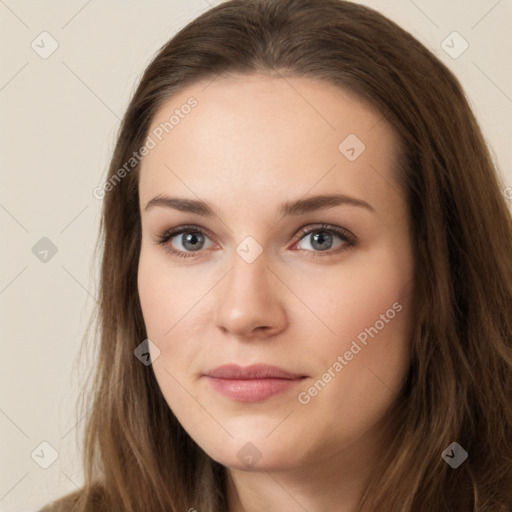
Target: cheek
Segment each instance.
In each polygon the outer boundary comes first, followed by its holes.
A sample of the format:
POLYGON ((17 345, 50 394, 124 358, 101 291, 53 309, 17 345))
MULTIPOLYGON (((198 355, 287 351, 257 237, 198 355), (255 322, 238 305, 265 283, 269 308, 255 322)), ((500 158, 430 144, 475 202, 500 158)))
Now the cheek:
MULTIPOLYGON (((308 305, 325 326, 316 321, 323 334, 310 348, 310 352, 318 361, 313 389, 305 389, 304 401, 310 400, 313 409, 318 407, 318 413, 325 407, 331 406, 354 415, 365 414, 378 416, 386 409, 400 389, 407 374, 410 362, 410 345, 411 321, 413 317, 411 285, 412 281, 412 261, 395 249, 384 249, 377 254, 355 260, 351 268, 341 267, 339 272, 329 272, 325 278, 319 275, 314 288, 302 289, 297 292, 308 297, 308 305)), ((297 288, 304 285, 298 279, 295 284, 297 288)))
POLYGON ((138 290, 141 307, 148 337, 156 342, 163 337, 165 331, 171 327, 171 319, 167 315, 176 305, 173 301, 177 301, 173 294, 169 293, 169 289, 166 283, 166 278, 164 274, 158 270, 158 267, 150 265, 146 259, 141 258, 138 275, 138 290))
POLYGON ((283 267, 279 274, 293 293, 286 288, 275 287, 276 301, 286 310, 289 332, 282 334, 282 341, 293 340, 294 350, 290 351, 290 363, 300 364, 313 374, 306 387, 298 389, 284 408, 267 409, 262 415, 233 413, 203 394, 193 375, 202 363, 208 362, 217 352, 207 341, 216 328, 211 313, 224 296, 207 293, 218 280, 219 272, 205 265, 200 271, 195 265, 170 267, 161 256, 141 254, 138 279, 140 296, 148 337, 154 340, 161 350, 161 356, 153 364, 156 379, 170 408, 188 432, 213 458, 234 457, 236 443, 219 427, 219 422, 230 431, 254 437, 262 451, 288 457, 291 452, 298 460, 315 447, 327 457, 332 450, 351 443, 378 422, 395 399, 408 367, 410 299, 408 266, 390 249, 383 248, 379 253, 352 259, 350 265, 307 267, 303 273, 300 268, 283 267), (285 421, 280 428, 287 433, 276 442, 274 437, 265 437, 290 411, 294 411, 293 422, 285 421), (201 404, 208 404, 207 409, 213 416, 207 413, 201 404), (344 365, 337 358, 346 356, 344 365))
MULTIPOLYGON (((158 348, 160 354, 153 361, 152 366, 157 382, 170 408, 181 416, 192 410, 194 402, 183 388, 185 369, 189 367, 190 356, 198 347, 188 341, 194 338, 193 327, 190 322, 194 306, 204 292, 197 279, 192 277, 188 269, 171 269, 163 256, 143 251, 139 260, 138 277, 138 290, 147 336, 158 348)), ((201 417, 200 411, 195 411, 191 418, 201 417)))
POLYGON ((399 252, 385 247, 376 254, 359 255, 343 265, 319 272, 314 277, 306 279, 302 276, 296 276, 292 285, 298 296, 305 298, 304 302, 312 313, 310 321, 316 324, 322 337, 325 353, 331 356, 341 350, 348 350, 353 340, 358 339, 362 342, 379 338, 382 346, 385 339, 391 338, 408 329, 407 319, 410 315, 412 265, 408 259, 399 256, 399 252))
MULTIPOLYGON (((138 272, 138 290, 147 336, 158 348, 159 355, 152 364, 156 379, 170 407, 179 411, 183 408, 186 414, 187 407, 191 407, 189 392, 196 394, 190 385, 190 381, 202 368, 200 364, 206 358, 203 354, 207 348, 201 343, 204 339, 200 332, 208 316, 206 295, 218 278, 217 274, 207 275, 203 272, 199 272, 196 266, 171 266, 165 256, 142 249, 138 272), (184 384, 189 391, 185 392, 184 384)), ((200 417, 200 411, 196 411, 200 417)))
POLYGON ((175 332, 180 329, 181 325, 187 322, 187 316, 201 298, 209 289, 208 283, 199 278, 192 267, 171 268, 163 256, 156 254, 149 254, 142 250, 138 270, 138 292, 147 333, 149 338, 153 337, 162 349, 167 345, 175 332))

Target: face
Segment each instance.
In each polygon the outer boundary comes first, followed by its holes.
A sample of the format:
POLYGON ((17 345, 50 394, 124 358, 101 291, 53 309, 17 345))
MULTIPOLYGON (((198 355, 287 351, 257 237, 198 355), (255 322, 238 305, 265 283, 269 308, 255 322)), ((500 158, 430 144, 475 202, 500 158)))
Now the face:
POLYGON ((233 469, 275 469, 316 463, 339 452, 376 430, 403 384, 408 370, 412 310, 413 266, 411 228, 404 197, 396 182, 398 138, 381 115, 340 88, 308 78, 279 78, 255 75, 223 78, 190 86, 161 107, 150 126, 151 148, 141 165, 139 189, 143 236, 138 273, 139 294, 153 361, 152 367, 166 401, 186 431, 211 458, 233 469))

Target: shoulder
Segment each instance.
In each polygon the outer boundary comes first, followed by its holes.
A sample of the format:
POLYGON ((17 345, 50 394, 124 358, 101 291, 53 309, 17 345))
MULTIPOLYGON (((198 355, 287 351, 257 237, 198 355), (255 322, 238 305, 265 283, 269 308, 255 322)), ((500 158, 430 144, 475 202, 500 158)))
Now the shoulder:
POLYGON ((37 512, 67 512, 78 511, 77 506, 78 502, 83 491, 76 491, 72 493, 62 497, 46 505, 41 509, 37 512))
POLYGON ((87 490, 83 488, 66 495, 44 506, 37 512, 87 512, 92 510, 95 512, 100 512, 114 510, 108 505, 104 488, 100 485, 95 485, 87 490))

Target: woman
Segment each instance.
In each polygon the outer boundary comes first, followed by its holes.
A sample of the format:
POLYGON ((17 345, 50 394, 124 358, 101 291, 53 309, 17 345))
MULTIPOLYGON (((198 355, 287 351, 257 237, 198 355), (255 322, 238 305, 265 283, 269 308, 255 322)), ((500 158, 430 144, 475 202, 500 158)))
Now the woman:
POLYGON ((489 152, 457 78, 429 51, 400 27, 371 9, 340 0, 230 0, 199 16, 166 44, 145 71, 124 118, 106 182, 94 192, 104 200, 99 346, 93 403, 85 437, 85 487, 43 510, 89 511, 187 511, 334 510, 342 512, 409 511, 506 511, 512 506, 512 221, 489 152))

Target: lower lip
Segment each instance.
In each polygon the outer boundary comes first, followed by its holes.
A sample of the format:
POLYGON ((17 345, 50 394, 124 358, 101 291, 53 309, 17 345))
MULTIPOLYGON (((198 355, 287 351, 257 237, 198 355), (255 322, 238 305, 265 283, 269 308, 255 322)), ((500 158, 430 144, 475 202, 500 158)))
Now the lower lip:
POLYGON ((231 399, 242 402, 256 402, 264 400, 278 394, 284 393, 294 387, 303 380, 303 378, 291 379, 274 378, 254 379, 233 379, 215 378, 206 376, 213 389, 231 399))

